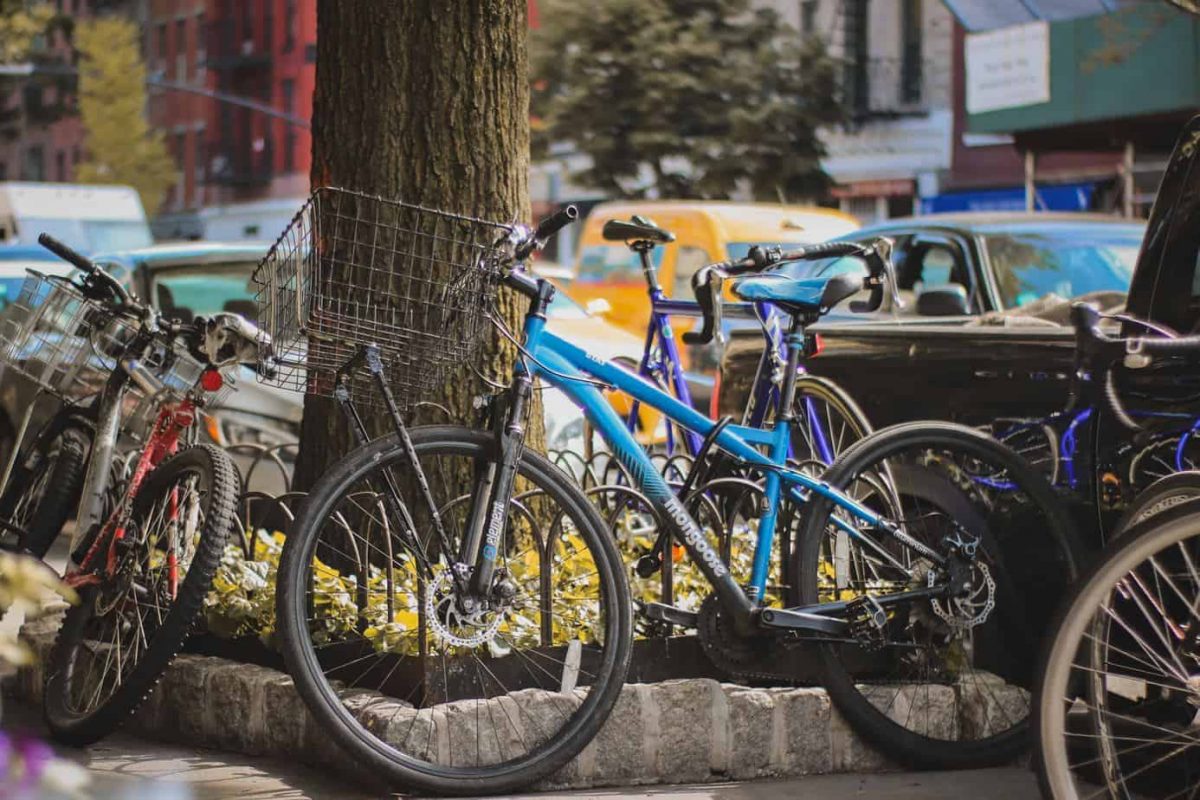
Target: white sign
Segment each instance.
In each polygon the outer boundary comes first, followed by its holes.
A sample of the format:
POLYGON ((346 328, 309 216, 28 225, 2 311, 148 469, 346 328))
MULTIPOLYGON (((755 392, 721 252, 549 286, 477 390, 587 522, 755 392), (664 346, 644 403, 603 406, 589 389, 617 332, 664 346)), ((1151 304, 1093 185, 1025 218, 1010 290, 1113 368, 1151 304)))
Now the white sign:
POLYGON ((1049 54, 1049 27, 1047 22, 1034 22, 966 36, 965 48, 966 86, 966 105, 968 113, 976 114, 1002 109, 1044 103, 1050 101, 1049 54))

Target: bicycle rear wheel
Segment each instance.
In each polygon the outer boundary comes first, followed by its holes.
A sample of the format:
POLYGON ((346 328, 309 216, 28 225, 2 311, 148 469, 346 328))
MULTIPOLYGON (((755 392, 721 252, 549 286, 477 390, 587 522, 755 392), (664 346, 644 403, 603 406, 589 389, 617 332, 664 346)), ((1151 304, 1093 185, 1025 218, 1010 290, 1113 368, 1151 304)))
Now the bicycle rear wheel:
POLYGON ((286 662, 300 692, 321 728, 370 772, 411 791, 451 794, 500 794, 533 783, 561 767, 594 737, 616 701, 627 671, 631 644, 630 599, 614 544, 595 510, 566 474, 536 453, 524 451, 503 535, 497 542, 496 576, 486 605, 468 608, 454 589, 453 564, 474 506, 474 486, 498 458, 493 435, 458 427, 428 426, 409 430, 453 555, 439 548, 434 520, 396 434, 379 439, 346 455, 316 483, 285 545, 278 579, 277 618, 286 662), (411 514, 418 538, 407 537, 402 513, 385 488, 390 475, 397 482, 402 508, 411 514), (419 552, 432 562, 426 570, 419 552))
POLYGON ((1005 762, 1026 747, 1034 660, 1045 624, 1044 608, 1052 607, 1075 574, 1080 551, 1071 524, 1046 481, 1012 451, 979 431, 946 423, 912 423, 881 430, 852 447, 823 477, 830 485, 880 514, 917 542, 948 561, 942 566, 920 551, 835 509, 831 501, 819 496, 802 510, 794 605, 853 600, 864 595, 882 596, 951 583, 962 587, 955 597, 926 598, 891 606, 879 640, 817 644, 818 663, 828 694, 853 727, 888 755, 910 766, 935 769, 974 767, 1005 762), (836 519, 857 529, 854 536, 832 523, 836 519), (973 542, 972 557, 960 545, 973 542))
POLYGON ((78 424, 69 424, 40 437, 16 465, 9 485, 0 499, 0 515, 23 533, 16 546, 39 558, 43 558, 76 508, 84 477, 87 455, 91 440, 91 432, 78 424))
POLYGON ((1196 797, 1200 792, 1200 622, 1200 500, 1194 499, 1143 517, 1120 536, 1078 584, 1053 621, 1054 638, 1042 657, 1037 706, 1035 762, 1044 796, 1053 800, 1073 800, 1087 797, 1136 798, 1196 797))
POLYGON ((225 453, 214 446, 196 446, 182 451, 159 465, 145 480, 134 499, 130 521, 118 546, 118 568, 104 583, 81 590, 81 602, 68 610, 49 659, 43 704, 45 718, 53 737, 67 744, 87 745, 113 731, 144 699, 183 644, 211 586, 233 519, 239 483, 235 468, 225 453))
POLYGON ((814 375, 801 375, 796 378, 796 395, 793 406, 795 419, 792 430, 792 458, 799 463, 828 466, 849 447, 872 432, 870 423, 853 398, 834 382, 814 375))

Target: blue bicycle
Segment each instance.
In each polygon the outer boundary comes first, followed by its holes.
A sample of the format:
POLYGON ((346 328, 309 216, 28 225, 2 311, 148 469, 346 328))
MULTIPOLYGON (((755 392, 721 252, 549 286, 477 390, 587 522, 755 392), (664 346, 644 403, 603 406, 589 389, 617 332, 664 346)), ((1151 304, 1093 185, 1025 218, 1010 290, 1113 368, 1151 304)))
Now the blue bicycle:
MULTIPOLYGON (((277 624, 288 669, 320 728, 372 773, 416 791, 465 794, 502 793, 535 782, 563 766, 596 736, 621 694, 633 654, 632 603, 612 538, 582 490, 541 455, 524 447, 527 408, 539 382, 557 387, 577 402, 712 587, 699 612, 650 603, 640 613, 693 624, 708 653, 739 675, 780 682, 779 666, 798 653, 810 655, 831 697, 852 725, 892 757, 913 765, 942 768, 1006 761, 1026 746, 1031 661, 1044 624, 1042 611, 1077 572, 1074 536, 1047 483, 1004 446, 971 429, 940 423, 897 426, 866 437, 819 479, 788 465, 795 380, 807 323, 865 287, 859 276, 800 281, 764 271, 787 261, 846 254, 866 261, 871 305, 880 304, 892 269, 884 245, 820 244, 788 252, 761 250, 740 261, 710 265, 694 280, 700 302, 714 302, 722 275, 740 275, 733 290, 748 302, 770 302, 789 315, 788 357, 777 420, 767 429, 714 421, 635 374, 599 359, 545 330, 545 311, 555 289, 524 270, 524 261, 577 214, 569 207, 529 231, 340 190, 320 189, 258 269, 264 322, 277 348, 275 375, 338 399, 361 443, 318 480, 287 539, 278 575, 277 624), (764 484, 750 574, 728 565, 693 511, 706 490, 702 475, 682 498, 665 480, 602 393, 611 387, 627 393, 700 437, 699 466, 723 459, 764 484), (450 426, 405 427, 401 412, 444 373, 436 365, 467 361, 489 319, 507 330, 490 308, 499 285, 519 293, 528 305, 508 386, 482 403, 490 430, 450 426), (788 523, 798 532, 784 608, 763 603, 774 537, 788 523), (370 442, 357 408, 369 388, 383 401, 396 433, 370 442), (987 463, 1013 487, 987 493, 971 478, 987 463)), ((609 727, 598 748, 616 747, 624 733, 609 727)))

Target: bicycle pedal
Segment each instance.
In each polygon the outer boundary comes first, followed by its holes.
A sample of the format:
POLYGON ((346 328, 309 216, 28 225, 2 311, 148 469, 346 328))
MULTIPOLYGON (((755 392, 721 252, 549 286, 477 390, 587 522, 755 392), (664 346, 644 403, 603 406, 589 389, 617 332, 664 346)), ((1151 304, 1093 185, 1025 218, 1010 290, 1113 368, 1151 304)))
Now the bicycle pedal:
POLYGON ((884 633, 888 622, 887 612, 879 602, 871 595, 862 595, 847 603, 846 610, 849 633, 860 646, 868 650, 875 650, 882 647, 886 640, 884 633))

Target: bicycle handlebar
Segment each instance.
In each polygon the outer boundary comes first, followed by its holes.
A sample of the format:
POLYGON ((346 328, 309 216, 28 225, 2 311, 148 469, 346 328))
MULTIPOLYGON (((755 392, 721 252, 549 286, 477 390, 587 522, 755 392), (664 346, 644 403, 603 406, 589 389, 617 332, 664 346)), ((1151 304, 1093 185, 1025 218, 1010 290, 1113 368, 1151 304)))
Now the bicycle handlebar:
POLYGON ((1078 403, 1077 383, 1081 381, 1098 381, 1103 388, 1102 397, 1108 411, 1122 425, 1132 431, 1141 430, 1142 426, 1134 420, 1124 407, 1116 388, 1112 370, 1117 361, 1156 354, 1200 353, 1200 335, 1166 338, 1110 336, 1100 329, 1099 322, 1107 317, 1095 307, 1085 303, 1076 303, 1071 306, 1070 318, 1075 331, 1075 370, 1068 411, 1078 403))
POLYGON ((97 264, 47 233, 42 232, 38 237, 39 244, 60 258, 86 273, 85 285, 106 290, 115 300, 118 305, 139 307, 133 303, 129 294, 121 284, 97 264))
POLYGON ((704 345, 721 336, 721 285, 725 277, 763 271, 787 262, 851 256, 862 258, 867 265, 868 275, 864 280, 864 288, 871 291, 867 301, 851 303, 851 310, 857 313, 875 312, 881 307, 886 286, 893 292, 893 302, 900 308, 902 304, 896 290, 895 272, 891 259, 892 242, 883 236, 865 244, 850 242, 829 242, 810 245, 787 251, 777 248, 751 247, 746 258, 714 263, 701 268, 692 276, 692 288, 703 315, 702 330, 685 332, 682 337, 685 344, 704 345))

